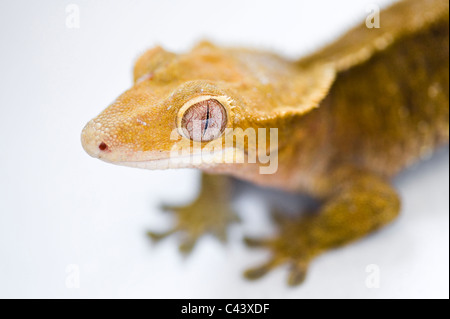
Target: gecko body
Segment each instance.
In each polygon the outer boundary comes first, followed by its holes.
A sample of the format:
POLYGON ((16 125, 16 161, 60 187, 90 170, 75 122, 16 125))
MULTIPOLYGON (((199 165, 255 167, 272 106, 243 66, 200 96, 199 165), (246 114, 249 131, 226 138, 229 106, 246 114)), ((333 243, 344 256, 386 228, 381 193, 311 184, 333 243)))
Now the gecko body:
POLYGON ((249 245, 266 247, 273 252, 267 264, 246 271, 247 278, 257 278, 280 264, 289 263, 291 267, 288 282, 293 285, 303 282, 309 261, 325 251, 359 239, 393 221, 400 211, 400 200, 389 180, 403 169, 427 156, 440 147, 449 144, 449 2, 440 0, 410 0, 397 3, 381 12, 384 26, 379 29, 369 29, 364 25, 355 28, 320 51, 296 61, 287 60, 274 54, 255 50, 220 48, 208 42, 201 43, 185 54, 174 54, 159 47, 149 50, 138 59, 134 71, 135 84, 97 117, 88 123, 82 133, 82 145, 90 155, 115 164, 152 169, 179 168, 198 168, 204 171, 200 196, 193 204, 183 207, 165 207, 179 215, 174 229, 164 234, 150 234, 155 240, 179 230, 186 235, 181 247, 183 251, 190 251, 200 236, 208 232, 224 238, 227 224, 237 219, 230 208, 230 176, 268 187, 306 194, 323 201, 317 213, 278 219, 279 235, 267 240, 245 239, 249 245), (261 174, 263 154, 275 154, 277 166, 273 173, 261 174), (200 155, 207 148, 214 160, 207 160, 200 155), (271 128, 276 128, 276 146, 272 142, 271 128), (258 143, 263 134, 267 134, 268 144, 258 143), (235 139, 231 145, 226 143, 229 135, 235 139), (189 150, 184 153, 173 153, 174 149, 189 150), (249 161, 250 155, 255 153, 256 162, 249 161))

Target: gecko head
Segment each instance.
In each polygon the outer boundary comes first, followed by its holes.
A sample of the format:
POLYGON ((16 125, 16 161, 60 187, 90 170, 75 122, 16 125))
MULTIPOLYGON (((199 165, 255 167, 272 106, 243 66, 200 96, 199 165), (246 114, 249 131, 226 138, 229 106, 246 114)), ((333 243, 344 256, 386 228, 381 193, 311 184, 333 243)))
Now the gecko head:
POLYGON ((82 144, 87 153, 102 160, 121 165, 153 169, 198 167, 207 169, 212 166, 223 165, 243 161, 249 150, 255 148, 256 131, 253 140, 247 130, 256 127, 253 116, 247 112, 245 101, 238 93, 237 87, 242 85, 242 72, 234 60, 208 43, 202 43, 187 54, 179 56, 168 52, 158 47, 147 52, 137 61, 134 73, 135 85, 123 94, 100 114, 86 125, 82 133, 82 144))

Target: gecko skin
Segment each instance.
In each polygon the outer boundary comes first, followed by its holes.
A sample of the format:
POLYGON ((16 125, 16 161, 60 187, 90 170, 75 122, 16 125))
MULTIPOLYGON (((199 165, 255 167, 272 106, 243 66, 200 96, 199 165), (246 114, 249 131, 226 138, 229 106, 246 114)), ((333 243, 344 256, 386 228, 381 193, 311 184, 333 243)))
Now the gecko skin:
POLYGON ((191 167, 203 170, 202 189, 197 200, 185 207, 165 207, 178 216, 175 228, 163 234, 149 233, 155 240, 177 231, 185 235, 180 248, 188 252, 204 233, 211 233, 225 239, 226 226, 237 219, 230 208, 231 192, 230 176, 260 185, 297 193, 305 193, 321 201, 318 211, 296 217, 277 216, 279 234, 269 239, 245 239, 249 245, 269 249, 272 254, 268 262, 245 272, 247 278, 258 278, 278 265, 290 264, 288 283, 295 286, 303 281, 309 264, 314 257, 326 251, 357 240, 393 221, 400 212, 400 199, 389 180, 400 171, 430 154, 439 147, 448 145, 449 133, 449 3, 444 0, 411 0, 398 2, 380 13, 381 27, 369 29, 363 23, 321 50, 297 61, 290 61, 273 54, 254 50, 221 48, 204 41, 185 54, 174 54, 157 47, 145 52, 137 61, 134 71, 134 85, 98 116, 87 124, 82 133, 82 146, 92 156, 110 163, 152 169, 191 167), (225 148, 224 137, 231 132, 243 139, 245 129, 278 128, 278 144, 261 147, 252 138, 225 148), (278 168, 274 174, 260 174, 261 162, 228 163, 237 149, 248 155, 251 151, 277 152, 278 168), (217 147, 214 155, 220 159, 212 163, 198 156, 205 145, 217 147), (185 148, 191 150, 187 157, 198 161, 173 161, 173 148, 185 148), (201 148, 189 148, 195 141, 201 148))

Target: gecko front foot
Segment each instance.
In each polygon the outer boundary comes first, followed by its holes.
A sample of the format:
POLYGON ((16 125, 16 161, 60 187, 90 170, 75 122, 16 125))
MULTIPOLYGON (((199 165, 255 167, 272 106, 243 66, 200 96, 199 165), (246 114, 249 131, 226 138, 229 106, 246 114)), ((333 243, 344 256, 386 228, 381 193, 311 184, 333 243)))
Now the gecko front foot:
POLYGON ((303 282, 306 276, 308 266, 310 261, 317 253, 311 241, 311 237, 308 231, 309 217, 289 217, 276 213, 276 220, 279 227, 278 235, 269 239, 258 239, 246 237, 244 242, 250 247, 256 247, 269 249, 272 254, 271 258, 265 263, 258 267, 252 268, 245 271, 244 276, 249 279, 253 280, 261 277, 276 267, 283 264, 289 264, 288 284, 294 286, 303 282))
POLYGON ((238 218, 231 208, 230 203, 231 189, 229 186, 230 181, 226 177, 206 175, 202 176, 202 190, 199 197, 192 203, 186 206, 172 206, 166 205, 161 208, 166 211, 176 214, 176 225, 170 230, 163 233, 148 232, 148 234, 153 240, 157 241, 170 235, 176 233, 180 233, 182 237, 181 242, 179 247, 181 252, 186 253, 191 252, 200 237, 206 234, 211 234, 222 241, 226 241, 226 233, 227 227, 230 223, 238 221, 238 218))

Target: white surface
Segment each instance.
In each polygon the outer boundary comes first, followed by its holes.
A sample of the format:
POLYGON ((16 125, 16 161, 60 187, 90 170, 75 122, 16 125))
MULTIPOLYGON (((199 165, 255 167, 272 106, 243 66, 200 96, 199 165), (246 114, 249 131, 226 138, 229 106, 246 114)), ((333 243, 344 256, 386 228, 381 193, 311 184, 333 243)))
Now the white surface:
POLYGON ((154 247, 144 235, 147 229, 164 229, 171 222, 158 209, 159 202, 185 202, 195 195, 198 175, 192 171, 170 171, 154 172, 108 165, 87 156, 80 146, 79 135, 84 124, 131 84, 131 64, 141 51, 158 43, 171 50, 183 51, 204 37, 226 45, 238 44, 268 48, 293 57, 306 52, 333 38, 366 14, 364 1, 242 1, 73 1, 80 7, 80 29, 69 29, 65 26, 67 1, 0 1, 0 89, 0 148, 0 297, 177 297, 202 298, 231 297, 235 298, 424 297, 449 297, 449 156, 445 150, 431 160, 404 174, 396 181, 404 200, 402 218, 381 232, 347 248, 326 254, 313 263, 307 282, 303 286, 292 289, 285 286, 286 269, 280 268, 258 282, 245 282, 240 271, 265 259, 266 252, 245 249, 240 239, 244 233, 261 234, 268 233, 267 206, 258 192, 250 192, 237 202, 245 224, 231 228, 229 245, 223 246, 213 239, 205 237, 190 258, 183 260, 176 248, 176 238, 171 238, 154 247), (378 265, 381 272, 380 289, 366 288, 366 267, 369 263, 378 265), (80 288, 67 288, 66 283, 71 264, 79 265, 80 288))

